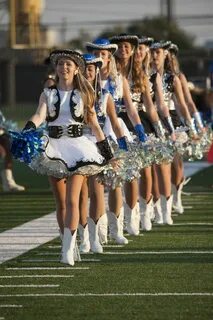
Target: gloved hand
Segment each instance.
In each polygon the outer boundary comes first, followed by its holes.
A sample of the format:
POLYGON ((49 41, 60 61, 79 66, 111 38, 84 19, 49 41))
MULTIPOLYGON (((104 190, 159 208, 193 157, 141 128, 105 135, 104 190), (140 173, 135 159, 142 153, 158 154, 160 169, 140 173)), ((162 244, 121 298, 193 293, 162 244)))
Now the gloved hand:
POLYGON ((34 122, 30 121, 28 121, 25 126, 22 130, 22 132, 26 131, 27 130, 36 130, 36 124, 35 126, 34 122))
POLYGON ((137 124, 134 129, 135 129, 136 133, 138 137, 141 142, 145 142, 147 139, 147 137, 145 133, 144 128, 142 124, 137 124))
POLYGON ((119 147, 119 149, 123 150, 128 151, 127 143, 126 140, 125 136, 123 136, 117 139, 117 140, 119 147))

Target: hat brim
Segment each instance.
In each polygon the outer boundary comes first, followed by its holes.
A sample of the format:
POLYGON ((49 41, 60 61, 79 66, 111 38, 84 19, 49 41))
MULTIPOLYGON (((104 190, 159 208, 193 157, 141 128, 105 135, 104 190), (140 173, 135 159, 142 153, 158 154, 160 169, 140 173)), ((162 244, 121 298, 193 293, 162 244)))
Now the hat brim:
POLYGON ((51 53, 50 54, 50 60, 53 65, 56 65, 59 59, 64 58, 72 60, 79 68, 82 74, 83 73, 84 73, 86 67, 86 63, 82 55, 79 53, 73 50, 68 50, 69 49, 65 50, 56 50, 51 53))
POLYGON ((86 45, 85 46, 88 52, 92 52, 96 50, 106 50, 110 51, 114 56, 114 54, 117 50, 118 48, 116 44, 103 45, 99 45, 91 42, 86 42, 86 45))
POLYGON ((150 47, 151 50, 162 49, 166 50, 169 49, 169 48, 171 44, 171 41, 170 43, 168 42, 163 43, 157 42, 156 43, 152 43, 152 45, 150 47))
POLYGON ((154 41, 155 40, 147 39, 139 39, 139 45, 142 44, 143 44, 150 47, 154 41))
POLYGON ((98 68, 100 69, 102 67, 103 63, 103 61, 99 58, 94 59, 89 61, 90 60, 86 60, 86 66, 89 65, 94 65, 98 68))
POLYGON ((109 39, 112 44, 117 44, 123 42, 128 42, 136 48, 137 48, 139 44, 138 37, 134 36, 130 36, 126 35, 128 36, 116 36, 112 37, 109 39))

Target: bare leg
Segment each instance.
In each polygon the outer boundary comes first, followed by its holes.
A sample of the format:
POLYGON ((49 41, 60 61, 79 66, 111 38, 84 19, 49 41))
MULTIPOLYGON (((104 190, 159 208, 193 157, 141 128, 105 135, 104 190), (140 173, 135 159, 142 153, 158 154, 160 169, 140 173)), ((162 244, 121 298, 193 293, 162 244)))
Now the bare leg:
POLYGON ((153 183, 152 187, 153 199, 155 203, 160 197, 159 185, 158 180, 157 170, 156 165, 153 165, 152 168, 152 173, 153 183))
POLYGON ((125 190, 125 197, 127 205, 132 209, 134 208, 138 200, 138 183, 137 179, 135 179, 131 182, 127 182, 125 185, 124 192, 125 190))
POLYGON ((65 223, 65 227, 71 229, 69 230, 74 231, 78 228, 79 220, 79 202, 80 194, 82 186, 84 180, 84 176, 80 175, 73 175, 67 180, 66 187, 66 210, 65 223))
POLYGON ((115 188, 117 189, 110 189, 109 194, 108 202, 109 208, 109 210, 115 214, 117 218, 119 216, 120 212, 123 202, 122 195, 122 191, 120 187, 115 188))
POLYGON ((88 189, 87 178, 85 177, 83 182, 80 194, 79 208, 80 210, 80 223, 83 227, 84 226, 87 224, 88 206, 88 189))
POLYGON ((145 199, 147 203, 148 203, 152 195, 152 176, 151 167, 146 167, 148 168, 144 168, 141 172, 141 177, 139 181, 139 188, 140 196, 144 199, 145 199))
POLYGON ((105 212, 105 207, 104 190, 104 186, 100 183, 97 181, 96 176, 93 176, 89 178, 89 187, 90 203, 90 207, 89 211, 90 213, 90 217, 95 221, 93 222, 97 222, 102 214, 105 212))
POLYGON ((12 155, 10 149, 10 141, 8 135, 4 134, 0 136, 0 141, 1 149, 0 156, 1 154, 3 158, 4 156, 4 168, 7 169, 12 169, 12 155))
POLYGON ((174 184, 178 189, 178 187, 183 180, 184 178, 184 174, 183 161, 180 155, 176 154, 172 163, 172 184, 174 184))
POLYGON ((63 235, 65 217, 66 211, 66 180, 64 179, 58 179, 54 177, 49 177, 49 182, 51 186, 55 199, 56 205, 56 209, 57 221, 61 232, 63 235))
POLYGON ((171 165, 169 164, 162 164, 156 166, 157 170, 158 177, 159 181, 159 186, 160 194, 166 196, 164 197, 169 198, 171 195, 171 165))

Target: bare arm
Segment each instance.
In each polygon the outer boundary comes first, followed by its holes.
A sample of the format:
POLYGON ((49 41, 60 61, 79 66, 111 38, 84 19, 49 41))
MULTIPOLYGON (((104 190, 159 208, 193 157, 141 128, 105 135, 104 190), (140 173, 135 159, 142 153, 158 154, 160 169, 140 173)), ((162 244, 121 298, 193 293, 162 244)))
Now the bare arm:
POLYGON ((193 115, 196 111, 197 113, 197 109, 193 100, 189 89, 188 86, 187 80, 184 74, 182 72, 179 77, 179 78, 181 82, 183 92, 186 103, 189 109, 190 114, 193 115))
POLYGON ((95 136, 97 141, 100 142, 98 141, 103 141, 105 138, 104 134, 98 122, 96 114, 94 109, 93 107, 93 111, 92 114, 90 114, 88 123, 91 128, 93 133, 95 136))
POLYGON ((127 112, 128 115, 133 125, 136 126, 137 124, 141 124, 141 122, 137 111, 133 104, 131 99, 129 85, 127 79, 123 77, 123 96, 124 102, 127 112))
POLYGON ((169 112, 169 108, 168 107, 165 103, 163 94, 163 90, 162 81, 161 77, 159 73, 157 73, 155 85, 155 94, 157 107, 159 111, 163 117, 168 117, 170 116, 169 112))
POLYGON ((109 117, 113 130, 114 131, 117 138, 124 136, 124 132, 119 123, 115 109, 115 105, 113 99, 111 95, 108 96, 107 107, 107 114, 109 117))
POLYGON ((174 76, 174 91, 180 111, 181 115, 183 116, 185 120, 190 121, 191 121, 191 117, 186 104, 182 88, 181 83, 178 77, 176 76, 174 76))
POLYGON ((46 98, 44 93, 43 92, 40 96, 39 103, 38 107, 35 113, 29 120, 30 121, 32 121, 35 125, 37 127, 39 126, 45 121, 47 112, 47 103, 46 98))
POLYGON ((150 90, 150 86, 148 82, 147 83, 147 84, 145 92, 143 94, 143 98, 144 104, 146 108, 147 113, 149 116, 150 120, 154 123, 159 121, 159 118, 156 110, 151 97, 150 90))

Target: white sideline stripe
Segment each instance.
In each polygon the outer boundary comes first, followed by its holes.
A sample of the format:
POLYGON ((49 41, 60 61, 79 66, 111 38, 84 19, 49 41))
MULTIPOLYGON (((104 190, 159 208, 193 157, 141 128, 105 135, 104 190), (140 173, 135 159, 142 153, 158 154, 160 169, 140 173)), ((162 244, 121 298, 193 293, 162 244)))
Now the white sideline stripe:
POLYGON ((51 285, 47 284, 43 285, 35 285, 32 284, 28 285, 0 285, 0 288, 52 288, 59 287, 58 283, 57 285, 51 285))
MULTIPOLYGON (((21 308, 24 306, 22 305, 0 305, 0 308, 21 308)), ((4 318, 3 317, 3 319, 4 319, 4 318)))
POLYGON ((203 222, 196 222, 198 223, 194 222, 190 222, 186 223, 174 223, 173 226, 178 226, 178 225, 182 226, 187 225, 205 225, 203 226, 208 225, 213 225, 213 223, 203 222))
MULTIPOLYGON (((58 262, 58 259, 23 259, 22 262, 33 262, 37 263, 44 262, 58 262)), ((98 259, 81 259, 82 262, 99 262, 102 260, 98 259)))
POLYGON ((5 269, 7 270, 87 270, 91 268, 87 267, 74 267, 69 266, 65 267, 9 267, 5 269))
POLYGON ((193 175, 198 172, 205 168, 212 166, 210 163, 202 161, 203 162, 196 161, 194 162, 184 162, 184 173, 185 177, 189 177, 189 176, 193 175))
POLYGON ((0 255, 0 264, 11 259, 15 258, 20 255, 26 252, 54 239, 59 236, 57 223, 56 218, 56 213, 52 211, 52 213, 25 223, 22 225, 0 233, 0 247, 4 246, 4 249, 9 249, 0 255), (37 228, 35 231, 35 226, 37 228))
POLYGON ((15 276, 0 276, 0 278, 5 279, 20 278, 72 278, 75 276, 73 275, 19 275, 15 276))
POLYGON ((130 255, 143 254, 152 255, 176 254, 213 254, 213 251, 134 251, 136 252, 132 251, 117 252, 113 251, 113 252, 107 251, 109 252, 104 252, 101 254, 108 255, 130 255))
POLYGON ((132 297, 139 296, 213 296, 213 293, 207 292, 193 292, 189 293, 185 292, 173 292, 175 293, 170 292, 150 293, 142 292, 138 292, 140 293, 53 293, 41 294, 37 293, 33 294, 32 293, 28 294, 10 294, 0 295, 0 297, 83 297, 87 296, 92 297, 96 296, 103 297, 110 297, 115 296, 119 297, 126 296, 134 296, 132 297))

